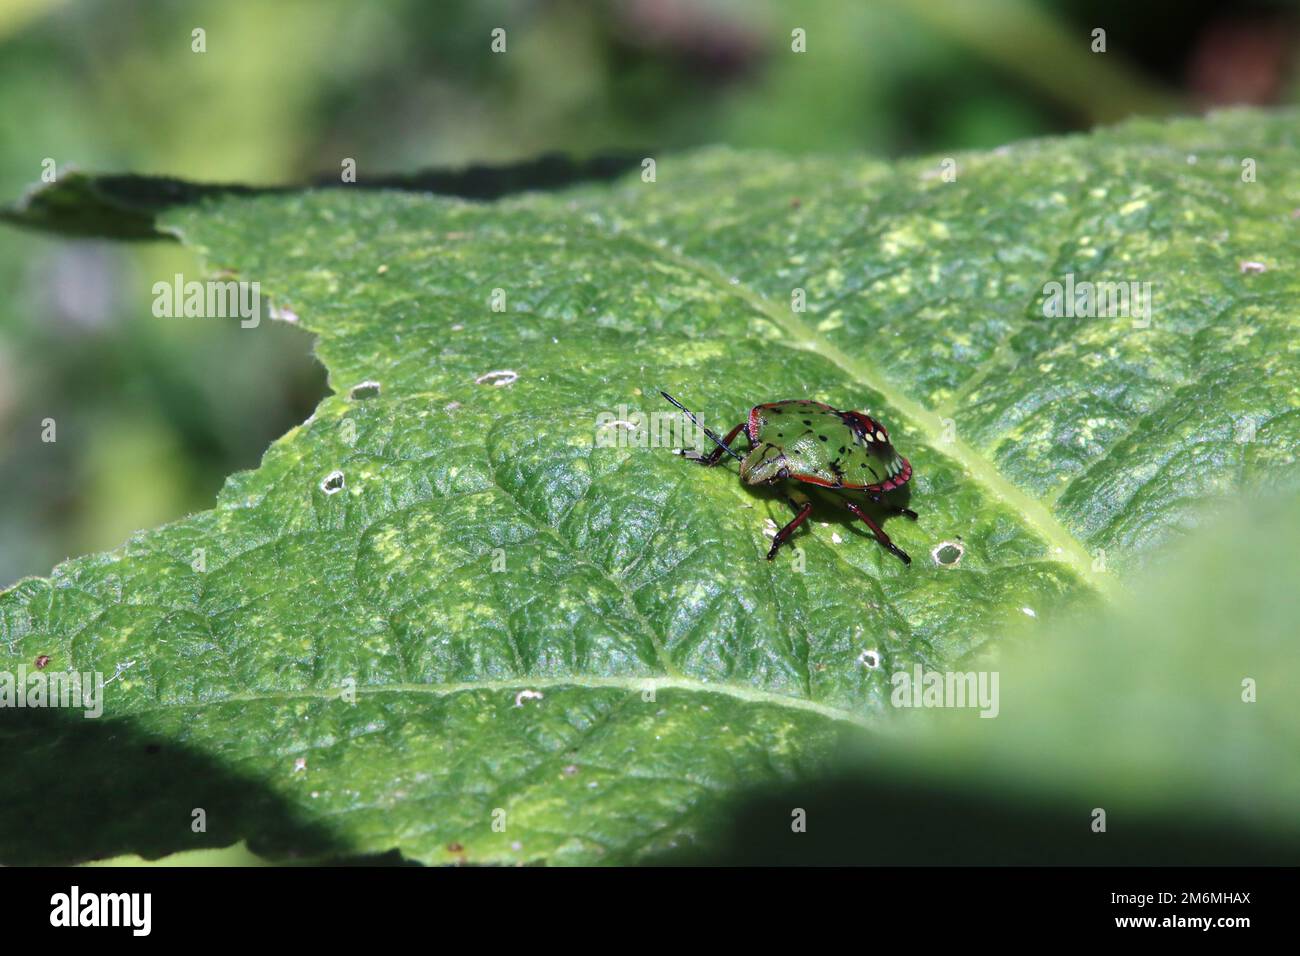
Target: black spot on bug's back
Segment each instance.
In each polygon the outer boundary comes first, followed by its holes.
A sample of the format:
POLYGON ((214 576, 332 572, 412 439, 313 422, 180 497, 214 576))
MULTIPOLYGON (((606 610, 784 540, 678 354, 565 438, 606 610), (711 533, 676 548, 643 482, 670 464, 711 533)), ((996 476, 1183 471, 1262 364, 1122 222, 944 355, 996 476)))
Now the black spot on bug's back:
POLYGON ((811 420, 803 420, 803 424, 806 426, 811 426, 811 420))
POLYGON ((846 451, 846 447, 844 446, 840 446, 838 451, 842 456, 846 451))
POLYGON ((825 435, 819 435, 818 438, 823 442, 827 442, 829 438, 825 435))

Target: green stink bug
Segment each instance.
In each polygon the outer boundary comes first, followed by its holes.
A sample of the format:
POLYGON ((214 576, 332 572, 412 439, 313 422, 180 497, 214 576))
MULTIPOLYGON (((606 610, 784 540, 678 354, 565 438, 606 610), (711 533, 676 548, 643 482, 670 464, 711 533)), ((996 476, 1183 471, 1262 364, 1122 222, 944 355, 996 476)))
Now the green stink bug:
MULTIPOLYGON (((661 394, 684 413, 718 446, 705 455, 681 450, 682 455, 705 466, 717 465, 724 452, 740 461, 740 478, 752 485, 791 481, 839 491, 858 491, 894 513, 917 519, 915 511, 885 502, 883 494, 905 485, 913 475, 909 461, 894 450, 884 426, 862 412, 838 410, 828 405, 808 400, 786 400, 753 406, 747 418, 722 438, 703 426, 689 409, 663 390, 661 394), (749 454, 742 456, 729 446, 743 428, 750 446, 749 454)), ((769 561, 811 513, 812 503, 808 496, 792 486, 787 497, 797 516, 777 532, 767 556, 769 561)), ((857 503, 845 500, 847 509, 870 528, 877 541, 906 564, 912 561, 857 503)))

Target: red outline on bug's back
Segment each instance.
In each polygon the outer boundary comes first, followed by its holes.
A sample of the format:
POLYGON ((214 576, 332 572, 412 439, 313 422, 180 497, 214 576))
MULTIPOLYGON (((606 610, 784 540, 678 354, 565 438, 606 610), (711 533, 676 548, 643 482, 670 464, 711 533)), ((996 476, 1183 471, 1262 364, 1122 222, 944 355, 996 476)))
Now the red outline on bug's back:
MULTIPOLYGON (((879 423, 864 413, 856 411, 843 412, 827 404, 805 399, 794 399, 762 404, 752 407, 745 425, 751 445, 758 443, 760 409, 798 403, 811 404, 823 410, 834 413, 852 427, 849 418, 858 420, 859 424, 866 423, 870 425, 869 435, 878 430, 885 432, 879 423)), ((872 493, 892 491, 908 482, 913 474, 909 460, 901 456, 902 466, 900 475, 875 484, 863 485, 833 482, 816 476, 792 472, 789 477, 798 481, 826 488, 862 491, 872 493)))
POLYGON ((887 431, 881 427, 877 421, 864 413, 856 411, 838 412, 843 422, 857 433, 863 439, 869 441, 875 441, 874 435, 879 431, 887 436, 887 431))
POLYGON ((816 476, 798 473, 791 473, 789 477, 801 482, 834 489, 865 491, 870 493, 891 491, 907 483, 912 475, 911 463, 905 458, 901 458, 902 468, 900 475, 877 484, 861 485, 828 481, 816 476))
POLYGON ((759 423, 758 425, 759 409, 764 406, 756 406, 751 408, 746 424, 746 432, 752 448, 758 441, 758 437, 759 423))

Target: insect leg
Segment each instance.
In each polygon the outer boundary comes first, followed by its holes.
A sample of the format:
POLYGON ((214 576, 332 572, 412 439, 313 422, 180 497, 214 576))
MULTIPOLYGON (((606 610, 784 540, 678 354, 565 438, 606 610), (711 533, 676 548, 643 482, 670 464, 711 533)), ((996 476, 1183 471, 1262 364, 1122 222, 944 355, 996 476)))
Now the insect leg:
POLYGON ((789 523, 779 530, 773 538, 773 543, 767 555, 767 560, 773 560, 782 544, 786 542, 793 533, 807 518, 812 510, 812 502, 801 495, 802 503, 793 497, 789 498, 791 506, 796 509, 797 514, 789 523))
POLYGON ((854 502, 846 502, 847 508, 858 518, 868 525, 879 543, 902 560, 906 565, 910 565, 911 559, 903 550, 894 545, 889 537, 863 509, 854 502))
POLYGON ((894 514, 901 514, 914 520, 918 519, 917 513, 907 508, 895 505, 887 501, 881 495, 871 495, 871 500, 894 514))
POLYGON ((730 444, 744 427, 743 422, 736 426, 721 440, 721 444, 716 447, 706 455, 683 450, 678 453, 688 460, 697 461, 706 466, 716 465, 724 452, 724 446, 729 448, 730 444))

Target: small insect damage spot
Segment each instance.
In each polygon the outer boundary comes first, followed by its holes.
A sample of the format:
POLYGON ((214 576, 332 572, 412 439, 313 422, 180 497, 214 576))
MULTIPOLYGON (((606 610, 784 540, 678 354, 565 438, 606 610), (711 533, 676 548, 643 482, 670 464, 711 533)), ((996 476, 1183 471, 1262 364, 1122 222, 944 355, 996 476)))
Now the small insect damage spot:
POLYGON ((111 683, 120 678, 123 673, 136 665, 136 660, 121 662, 116 662, 113 675, 104 682, 106 686, 111 683))
POLYGON ((381 393, 381 383, 374 380, 366 380, 352 387, 349 393, 350 400, 364 400, 376 397, 381 393))
POLYGON ((944 541, 937 545, 931 552, 931 557, 935 564, 944 567, 955 567, 959 565, 964 555, 965 549, 963 543, 952 541, 944 541))
MULTIPOLYGON (((599 426, 602 430, 610 428, 620 428, 629 432, 638 430, 639 427, 637 423, 629 420, 615 419, 615 420, 603 423, 599 426)), ((686 454, 687 450, 677 449, 678 454, 686 454)))
POLYGON ((339 470, 335 470, 329 474, 321 481, 320 486, 321 490, 327 495, 332 495, 342 490, 345 486, 345 477, 343 472, 339 470))
POLYGON ((475 378, 475 384, 503 387, 513 384, 519 377, 517 371, 506 369, 489 371, 475 378))
POLYGON ((42 670, 49 664, 51 659, 49 655, 41 654, 35 660, 35 665, 38 670, 42 670))
POLYGON ((514 707, 522 707, 525 700, 540 700, 544 698, 544 693, 539 691, 526 689, 519 692, 515 697, 514 707))
POLYGON ((1240 261, 1239 267, 1242 274, 1261 274, 1267 271, 1267 267, 1265 263, 1257 261, 1240 261))
POLYGON ((875 670, 879 669, 882 663, 882 658, 878 650, 864 650, 858 657, 858 661, 869 670, 875 670))

